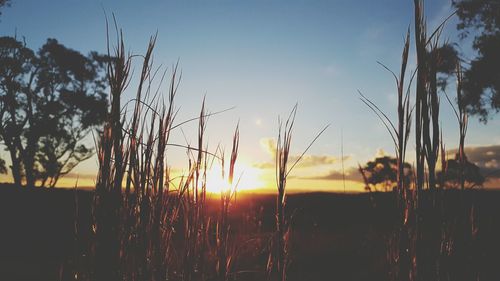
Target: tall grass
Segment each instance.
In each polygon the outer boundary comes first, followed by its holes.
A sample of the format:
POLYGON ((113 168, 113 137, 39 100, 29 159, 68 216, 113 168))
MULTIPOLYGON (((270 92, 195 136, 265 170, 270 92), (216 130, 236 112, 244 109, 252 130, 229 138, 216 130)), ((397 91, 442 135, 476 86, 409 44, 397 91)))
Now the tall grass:
MULTIPOLYGON (((415 22, 414 28, 417 65, 416 71, 411 77, 410 84, 415 74, 416 79, 415 92, 415 105, 410 105, 410 85, 404 94, 402 89, 408 57, 409 43, 409 31, 407 34, 402 59, 400 76, 393 75, 396 79, 398 102, 397 108, 398 122, 395 126, 385 113, 376 105, 360 93, 362 101, 378 116, 389 132, 395 146, 398 167, 397 191, 398 195, 399 219, 397 235, 393 238, 389 255, 393 268, 389 276, 394 280, 461 280, 476 280, 478 274, 465 256, 471 254, 471 247, 464 246, 474 244, 470 229, 478 230, 474 221, 473 209, 463 199, 464 186, 463 171, 466 162, 464 145, 467 128, 467 115, 462 99, 462 76, 459 62, 457 62, 457 97, 458 109, 454 109, 459 125, 459 148, 461 199, 457 209, 451 194, 446 194, 438 186, 444 187, 444 183, 438 184, 436 174, 437 163, 440 155, 442 173, 446 173, 446 153, 439 124, 440 102, 437 83, 438 65, 441 59, 437 50, 440 46, 439 38, 446 20, 428 37, 422 0, 414 0, 415 22), (413 110, 415 119, 415 181, 407 184, 402 170, 409 136, 413 110)), ((452 101, 446 96, 452 105, 452 101)))
MULTIPOLYGON (((408 62, 410 43, 410 31, 408 30, 405 39, 399 76, 380 63, 382 66, 392 74, 396 82, 398 102, 397 109, 398 123, 395 125, 383 111, 375 104, 360 92, 360 98, 378 117, 382 122, 388 131, 393 141, 395 148, 397 163, 397 197, 398 207, 400 211, 398 217, 399 228, 396 233, 391 245, 394 248, 390 250, 389 256, 391 260, 397 260, 397 266, 391 270, 390 274, 392 278, 400 280, 409 275, 411 258, 410 247, 410 220, 412 204, 412 195, 410 189, 410 182, 406 182, 404 166, 406 155, 407 146, 410 134, 412 116, 413 112, 410 103, 410 88, 414 76, 412 76, 408 86, 405 86, 406 70, 408 62)), ((366 183, 368 182, 362 168, 358 167, 366 183)))
MULTIPOLYGON (((140 57, 126 53, 122 33, 117 29, 117 43, 112 52, 108 42, 108 54, 115 58, 108 66, 108 79, 110 83, 110 112, 100 139, 98 149, 99 173, 97 178, 93 212, 95 237, 92 255, 94 268, 89 275, 91 280, 206 280, 213 270, 213 260, 208 244, 211 222, 206 213, 206 181, 209 158, 218 156, 208 152, 204 137, 207 119, 214 113, 207 113, 203 102, 199 116, 185 122, 198 120, 198 141, 196 147, 175 145, 186 149, 189 155, 188 172, 179 179, 176 185, 170 174, 166 146, 173 145, 169 141, 171 131, 184 123, 173 124, 177 113, 174 103, 179 81, 177 65, 173 66, 166 105, 159 95, 160 88, 154 88, 153 83, 160 75, 160 86, 166 74, 154 68, 152 58, 156 37, 152 37, 142 58, 142 68, 139 78, 132 116, 125 116, 126 107, 119 102, 129 83, 132 58, 140 57), (173 243, 177 239, 181 239, 181 243, 173 243)), ((230 165, 230 181, 232 182, 239 141, 237 129, 234 139, 230 165)), ((227 241, 228 223, 222 220, 219 228, 226 229, 223 241, 227 241)), ((228 266, 228 258, 220 251, 220 261, 228 266)), ((221 267, 220 274, 227 280, 227 266, 221 267)), ((229 199, 225 200, 222 212, 227 216, 229 199)), ((220 244, 218 248, 227 248, 220 244)))
MULTIPOLYGON (((114 61, 108 65, 108 77, 110 88, 110 99, 111 109, 99 142, 98 153, 99 168, 96 183, 94 215, 95 221, 93 228, 95 232, 95 280, 121 280, 120 269, 121 230, 120 220, 122 204, 121 189, 121 184, 124 172, 124 163, 127 159, 127 154, 123 147, 121 108, 121 95, 128 84, 131 64, 131 59, 125 52, 123 37, 119 35, 114 53, 114 61)), ((108 41, 108 56, 110 54, 108 41)))
MULTIPOLYGON (((239 274, 234 265, 238 257, 236 241, 229 216, 236 197, 235 169, 239 148, 239 124, 233 135, 227 182, 220 194, 217 217, 210 216, 207 195, 207 176, 211 163, 218 162, 222 167, 222 178, 226 178, 224 153, 222 149, 210 153, 206 138, 208 117, 214 114, 207 111, 204 99, 198 117, 176 124, 177 111, 175 100, 180 79, 177 63, 172 69, 167 90, 167 101, 160 97, 160 89, 153 86, 155 81, 162 82, 167 74, 154 67, 152 57, 157 37, 151 37, 144 56, 134 56, 126 52, 122 33, 116 28, 116 46, 111 49, 108 39, 108 54, 114 58, 108 66, 108 78, 110 85, 110 112, 99 140, 98 153, 99 168, 93 205, 94 231, 91 253, 92 265, 88 271, 77 275, 90 280, 190 280, 235 280, 239 274), (121 99, 130 82, 132 58, 142 58, 142 63, 131 115, 125 115, 127 104, 123 105, 121 99), (170 142, 170 133, 184 123, 198 121, 196 145, 178 145, 170 142), (172 176, 169 167, 168 146, 186 149, 188 157, 187 172, 178 178, 172 176)), ((456 243, 463 246, 474 240, 474 222, 470 220, 473 211, 462 204, 460 215, 447 220, 443 214, 446 204, 442 190, 438 190, 436 170, 440 154, 442 170, 446 172, 446 153, 439 121, 440 105, 437 86, 437 51, 442 24, 431 36, 427 35, 422 1, 415 0, 415 38, 417 69, 409 74, 407 70, 410 53, 410 30, 406 33, 399 74, 392 73, 396 83, 397 105, 397 124, 393 122, 377 105, 360 93, 361 99, 381 120, 393 139, 397 161, 397 187, 395 193, 398 206, 397 225, 392 238, 389 253, 391 268, 389 274, 392 280, 447 280, 461 270, 452 267, 468 263, 465 258, 470 249, 447 246, 456 243), (415 125, 415 177, 410 181, 406 180, 404 165, 414 117, 415 125), (416 82, 414 101, 411 96, 414 77, 416 82)), ((285 120, 279 119, 276 149, 276 182, 275 229, 270 240, 266 271, 268 279, 284 281, 288 279, 287 269, 292 257, 290 244, 293 231, 287 203, 287 180, 289 175, 312 145, 328 126, 324 128, 294 162, 290 164, 292 136, 297 110, 297 104, 285 120)), ((458 107, 455 111, 460 131, 459 149, 461 190, 464 190, 465 138, 467 127, 467 116, 461 97, 461 67, 457 63, 457 95, 458 107)))
POLYGON ((291 242, 291 238, 292 231, 290 222, 291 218, 287 215, 286 208, 286 192, 287 178, 294 168, 301 160, 305 154, 318 138, 319 138, 330 125, 324 127, 309 144, 299 157, 289 166, 290 153, 293 129, 298 105, 296 104, 291 111, 288 117, 284 122, 278 117, 278 133, 275 154, 276 167, 275 165, 277 191, 276 204, 276 214, 275 232, 272 238, 269 256, 268 255, 267 270, 269 280, 279 280, 283 281, 287 280, 287 267, 290 261, 289 245, 291 242))
POLYGON ((276 228, 275 237, 273 243, 273 252, 270 254, 268 264, 268 271, 273 274, 273 267, 275 267, 275 277, 271 277, 276 280, 286 280, 286 271, 288 259, 287 253, 289 226, 285 218, 286 196, 286 189, 287 177, 289 172, 288 167, 288 162, 290 154, 290 149, 292 137, 293 127, 297 110, 297 104, 292 110, 289 116, 283 124, 280 118, 278 121, 279 125, 278 126, 279 130, 276 149, 276 183, 277 187, 276 208, 276 228))
MULTIPOLYGON (((236 192, 238 183, 234 183, 235 166, 238 154, 239 144, 239 124, 234 132, 229 167, 229 173, 227 177, 228 185, 222 188, 220 196, 220 200, 219 215, 217 223, 216 250, 217 252, 217 260, 216 265, 218 280, 225 281, 229 280, 232 262, 235 257, 234 247, 230 244, 235 242, 230 239, 231 228, 229 222, 229 210, 232 200, 236 200, 236 192)), ((225 173, 224 156, 223 151, 221 154, 222 178, 226 179, 225 173)))

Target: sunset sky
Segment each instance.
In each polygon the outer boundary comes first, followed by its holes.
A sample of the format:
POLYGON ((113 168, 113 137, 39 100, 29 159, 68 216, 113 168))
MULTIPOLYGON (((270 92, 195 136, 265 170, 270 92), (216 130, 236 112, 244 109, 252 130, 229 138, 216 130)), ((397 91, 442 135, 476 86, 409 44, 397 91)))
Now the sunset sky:
MULTIPOLYGON (((293 190, 312 190, 335 191, 343 190, 341 178, 341 131, 343 135, 347 191, 362 191, 362 185, 355 169, 378 155, 393 155, 394 148, 384 127, 375 116, 359 99, 357 89, 378 104, 391 118, 395 116, 396 96, 394 79, 377 61, 398 72, 405 32, 413 23, 413 1, 389 0, 288 1, 266 0, 137 1, 52 0, 48 1, 24 0, 12 2, 12 7, 4 9, 0 18, 0 35, 23 37, 29 47, 37 49, 49 38, 55 38, 66 46, 84 53, 94 50, 104 53, 106 49, 105 11, 109 18, 114 12, 118 25, 122 28, 128 50, 135 54, 144 54, 150 34, 159 33, 154 57, 155 63, 170 67, 178 60, 182 74, 176 105, 180 110, 178 122, 198 115, 204 94, 210 111, 216 111, 236 106, 233 110, 211 117, 208 123, 207 136, 212 150, 221 142, 229 155, 232 134, 239 119, 241 135, 241 147, 238 162, 243 188, 272 188, 274 183, 273 150, 278 130, 278 116, 285 117, 297 102, 298 109, 291 151, 298 156, 325 125, 332 124, 312 147, 303 161, 291 175, 288 186, 293 190)), ((471 117, 466 143, 469 148, 469 159, 489 170, 500 168, 500 116, 496 116, 485 125, 471 117)), ((441 113, 444 138, 447 148, 456 148, 458 144, 458 125, 450 107, 443 99, 441 113)), ((435 27, 453 11, 449 0, 427 0, 425 9, 430 30, 435 27)), ((81 186, 92 186, 97 164, 93 157, 76 168, 70 177, 61 180, 62 185, 73 186, 78 174, 81 186)), ((455 27, 458 19, 452 18, 446 26, 442 38, 459 44, 464 56, 472 56, 469 40, 459 41, 455 27)), ((169 163, 174 171, 182 171, 187 166, 184 149, 169 148, 169 163)), ((192 123, 173 133, 172 143, 186 144, 182 131, 194 144, 196 128, 192 123)), ((123 101, 130 100, 135 93, 134 78, 123 101)), ((407 162, 412 162, 414 148, 410 142, 407 162)), ((415 69, 415 58, 412 54, 409 69, 415 69)), ((2 176, 3 182, 11 177, 2 176)), ((136 64, 135 75, 140 71, 136 64)))

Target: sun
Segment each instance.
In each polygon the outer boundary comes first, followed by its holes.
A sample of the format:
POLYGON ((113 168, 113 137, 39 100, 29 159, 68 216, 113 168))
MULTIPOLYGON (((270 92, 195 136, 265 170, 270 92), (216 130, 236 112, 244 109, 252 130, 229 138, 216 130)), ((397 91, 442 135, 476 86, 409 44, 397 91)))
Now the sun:
MULTIPOLYGON (((260 170, 248 165, 236 163, 233 185, 233 189, 235 185, 238 191, 243 191, 259 189, 265 186, 264 182, 262 179, 262 173, 260 170)), ((208 193, 219 193, 223 191, 227 190, 231 187, 228 181, 228 173, 229 175, 228 167, 225 168, 224 174, 225 178, 223 178, 221 166, 214 163, 213 167, 207 170, 207 183, 206 188, 208 193)))

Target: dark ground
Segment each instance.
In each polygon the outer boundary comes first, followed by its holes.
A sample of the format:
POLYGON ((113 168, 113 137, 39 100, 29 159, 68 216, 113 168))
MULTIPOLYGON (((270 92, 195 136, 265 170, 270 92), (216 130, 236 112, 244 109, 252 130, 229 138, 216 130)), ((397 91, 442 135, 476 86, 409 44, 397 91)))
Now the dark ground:
MULTIPOLYGON (((288 195, 287 208, 292 216, 292 227, 290 255, 291 259, 288 274, 290 280, 312 281, 317 280, 387 280, 389 268, 387 256, 387 247, 396 223, 396 206, 391 193, 357 194, 310 193, 288 195)), ((91 235, 91 211, 92 193, 87 191, 34 189, 30 190, 0 185, 0 280, 57 280, 62 267, 79 247, 84 247, 91 235), (75 243, 75 221, 77 222, 79 245, 75 243)), ((483 273, 481 280, 500 281, 500 191, 476 191, 467 193, 470 202, 474 202, 480 241, 474 246, 477 253, 475 262, 483 273)), ((240 196, 230 216, 233 231, 249 238, 269 236, 273 229, 275 197, 268 195, 240 196)), ((250 241, 247 249, 241 245, 240 257, 236 259, 235 266, 242 270, 246 268, 259 270, 265 268, 266 252, 252 247, 250 241)), ((261 274, 252 274, 250 269, 244 280, 261 280, 261 274)), ((453 192, 446 196, 452 198, 458 196, 453 192)))

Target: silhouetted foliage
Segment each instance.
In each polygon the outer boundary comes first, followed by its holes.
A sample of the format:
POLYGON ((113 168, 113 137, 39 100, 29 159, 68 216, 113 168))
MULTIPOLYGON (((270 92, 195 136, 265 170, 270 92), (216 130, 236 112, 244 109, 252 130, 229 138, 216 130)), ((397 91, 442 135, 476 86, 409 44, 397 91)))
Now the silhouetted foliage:
POLYGON ((437 85, 441 90, 445 90, 448 83, 448 79, 455 73, 457 61, 458 61, 458 53, 452 44, 448 43, 442 45, 442 46, 432 50, 429 55, 432 60, 436 63, 437 85))
POLYGON ((461 21, 457 26, 458 30, 462 31, 462 36, 465 37, 469 36, 472 30, 476 31, 474 35, 473 49, 477 52, 477 57, 470 62, 470 67, 464 72, 464 101, 468 107, 470 113, 479 115, 481 121, 486 122, 490 113, 500 111, 500 5, 500 1, 494 0, 453 0, 453 4, 457 9, 457 13, 461 21))
POLYGON ((10 6, 10 0, 0 0, 0 15, 2 15, 2 9, 3 7, 7 7, 10 6))
MULTIPOLYGON (((394 189, 397 185, 397 159, 391 157, 385 156, 383 157, 379 157, 372 161, 367 162, 365 166, 361 167, 366 186, 365 188, 371 191, 374 190, 378 190, 377 186, 382 186, 383 190, 386 191, 394 189)), ((404 163, 403 167, 404 171, 405 178, 404 180, 407 185, 410 182, 412 174, 412 166, 408 163, 404 163)))
POLYGON ((438 181, 442 187, 449 188, 460 188, 462 179, 467 187, 471 188, 479 186, 482 186, 485 181, 485 179, 481 173, 480 168, 476 165, 468 161, 466 157, 463 167, 461 166, 458 153, 454 159, 448 159, 446 162, 445 172, 441 171, 437 173, 438 181))
POLYGON ((67 48, 54 39, 48 39, 36 54, 24 44, 13 37, 1 37, 0 45, 0 138, 10 155, 14 182, 19 185, 23 183, 31 187, 37 183, 41 186, 55 186, 60 176, 68 173, 80 162, 88 158, 93 154, 93 150, 82 142, 95 127, 103 123, 107 111, 105 67, 106 57, 93 52, 86 56, 67 48))

